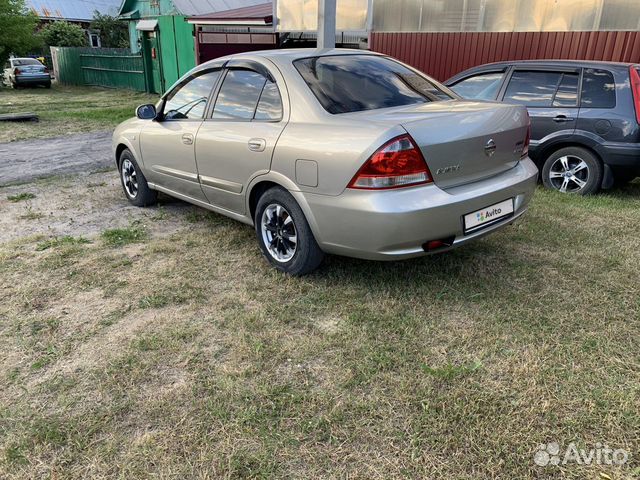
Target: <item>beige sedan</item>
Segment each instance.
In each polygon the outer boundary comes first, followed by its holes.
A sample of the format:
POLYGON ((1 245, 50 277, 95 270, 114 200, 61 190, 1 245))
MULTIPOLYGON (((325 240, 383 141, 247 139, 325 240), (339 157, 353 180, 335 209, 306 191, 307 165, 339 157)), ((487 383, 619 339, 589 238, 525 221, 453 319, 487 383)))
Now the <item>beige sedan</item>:
POLYGON ((420 72, 389 57, 359 50, 318 50, 299 49, 254 52, 218 59, 196 67, 167 92, 158 104, 138 107, 137 117, 122 123, 113 134, 113 148, 125 195, 136 206, 154 205, 159 191, 255 226, 258 242, 266 259, 276 268, 297 276, 318 268, 325 253, 379 260, 396 260, 445 251, 504 227, 525 213, 536 185, 538 170, 528 158, 529 120, 525 107, 493 103, 460 100, 457 95, 420 72))

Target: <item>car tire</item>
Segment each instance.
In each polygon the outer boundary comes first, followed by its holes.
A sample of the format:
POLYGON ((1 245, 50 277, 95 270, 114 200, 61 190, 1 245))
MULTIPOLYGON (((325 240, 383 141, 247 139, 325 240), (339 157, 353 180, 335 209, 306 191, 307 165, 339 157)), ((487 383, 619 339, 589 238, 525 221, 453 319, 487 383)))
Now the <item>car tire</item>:
POLYGON ((271 265, 281 271, 294 276, 306 275, 319 267, 324 257, 324 253, 318 245, 302 210, 291 194, 282 188, 274 187, 266 191, 259 198, 255 212, 254 221, 257 238, 262 254, 271 265))
POLYGON ((50 89, 52 87, 52 83, 50 82, 45 83, 44 85, 46 89, 50 89))
POLYGON ((125 149, 121 154, 119 159, 118 166, 119 174, 124 193, 131 204, 140 207, 147 207, 157 204, 157 192, 149 188, 148 184, 144 175, 138 165, 133 155, 129 149, 125 149))
POLYGON ((587 149, 579 147, 567 147, 558 150, 548 157, 542 168, 542 180, 545 187, 565 193, 572 193, 580 195, 594 194, 600 190, 603 178, 603 167, 599 158, 587 149))

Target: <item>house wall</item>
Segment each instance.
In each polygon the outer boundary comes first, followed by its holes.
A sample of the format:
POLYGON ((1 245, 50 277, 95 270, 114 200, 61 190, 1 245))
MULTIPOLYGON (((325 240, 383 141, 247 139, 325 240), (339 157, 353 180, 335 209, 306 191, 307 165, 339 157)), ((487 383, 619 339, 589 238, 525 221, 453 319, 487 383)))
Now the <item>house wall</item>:
POLYGON ((533 59, 579 59, 613 61, 640 63, 640 31, 611 31, 609 32, 485 32, 427 33, 423 32, 403 33, 397 32, 391 33, 371 32, 370 37, 370 46, 371 50, 387 54, 413 66, 439 80, 443 81, 468 68, 490 62, 510 60, 533 59))

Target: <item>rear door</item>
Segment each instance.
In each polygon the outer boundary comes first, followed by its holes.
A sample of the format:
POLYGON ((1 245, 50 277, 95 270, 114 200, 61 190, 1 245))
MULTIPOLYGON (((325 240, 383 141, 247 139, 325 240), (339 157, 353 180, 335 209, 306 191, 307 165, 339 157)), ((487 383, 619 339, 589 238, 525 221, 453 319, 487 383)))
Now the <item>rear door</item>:
POLYGON ((579 113, 578 96, 578 86, 580 82, 580 69, 532 68, 524 68, 516 67, 511 74, 501 99, 505 103, 519 104, 527 107, 531 120, 531 147, 533 152, 538 145, 557 137, 574 134, 579 113))
POLYGON ((255 61, 230 61, 227 70, 218 92, 214 107, 209 112, 198 132, 196 143, 196 156, 201 185, 207 199, 212 205, 241 214, 245 212, 245 196, 248 183, 257 174, 269 172, 274 147, 286 124, 286 117, 283 106, 284 84, 278 82, 264 66, 255 61))

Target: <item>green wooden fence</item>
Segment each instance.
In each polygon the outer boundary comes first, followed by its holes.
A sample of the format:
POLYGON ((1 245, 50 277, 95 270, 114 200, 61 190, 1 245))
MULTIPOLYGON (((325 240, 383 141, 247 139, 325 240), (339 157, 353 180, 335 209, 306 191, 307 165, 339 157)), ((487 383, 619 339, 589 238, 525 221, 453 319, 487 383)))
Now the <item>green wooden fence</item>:
POLYGON ((119 88, 126 88, 139 91, 147 91, 147 79, 142 54, 133 54, 127 49, 52 47, 51 52, 58 83, 70 85, 89 85, 119 88))

